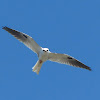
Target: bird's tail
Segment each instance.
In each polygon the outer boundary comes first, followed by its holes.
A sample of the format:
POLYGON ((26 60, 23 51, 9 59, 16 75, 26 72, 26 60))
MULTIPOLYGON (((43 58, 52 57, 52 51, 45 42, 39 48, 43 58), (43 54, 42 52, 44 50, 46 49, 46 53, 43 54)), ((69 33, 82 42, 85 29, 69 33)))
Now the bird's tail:
POLYGON ((43 62, 40 60, 39 59, 33 68, 32 67, 33 70, 32 71, 37 73, 38 75, 39 73, 39 72, 42 66, 43 62))

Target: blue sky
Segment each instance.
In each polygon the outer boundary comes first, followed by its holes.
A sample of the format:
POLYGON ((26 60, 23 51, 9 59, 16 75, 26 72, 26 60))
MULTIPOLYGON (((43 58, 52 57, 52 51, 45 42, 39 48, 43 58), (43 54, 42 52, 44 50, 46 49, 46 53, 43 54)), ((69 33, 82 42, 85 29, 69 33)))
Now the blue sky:
POLYGON ((99 65, 100 60, 99 56, 100 48, 100 0, 25 0, 1 0, 0 5, 0 28, 1 26, 0 32, 1 36, 0 41, 0 71, 0 100, 100 100, 100 63, 99 65), (64 53, 68 54, 76 58, 92 68, 91 72, 87 70, 65 65, 60 64, 48 61, 44 63, 42 67, 39 75, 36 75, 36 73, 32 72, 32 68, 35 64, 38 59, 36 54, 29 49, 8 33, 6 31, 2 30, 2 26, 7 26, 25 33, 33 37, 34 39, 40 46, 49 48, 51 52, 64 53))

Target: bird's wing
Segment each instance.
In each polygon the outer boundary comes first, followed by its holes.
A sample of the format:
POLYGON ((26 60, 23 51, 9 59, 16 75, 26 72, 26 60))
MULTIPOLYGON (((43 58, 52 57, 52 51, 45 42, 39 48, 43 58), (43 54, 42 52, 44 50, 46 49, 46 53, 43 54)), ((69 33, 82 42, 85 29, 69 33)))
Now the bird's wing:
POLYGON ((77 67, 83 68, 89 70, 91 70, 91 68, 85 65, 79 61, 72 57, 68 55, 64 54, 53 53, 49 53, 49 55, 48 60, 60 63, 65 64, 66 64, 77 67))
POLYGON ((17 39, 21 42, 22 42, 29 48, 33 51, 38 54, 41 49, 41 47, 32 39, 33 38, 23 33, 13 29, 6 27, 1 28, 7 31, 17 39))

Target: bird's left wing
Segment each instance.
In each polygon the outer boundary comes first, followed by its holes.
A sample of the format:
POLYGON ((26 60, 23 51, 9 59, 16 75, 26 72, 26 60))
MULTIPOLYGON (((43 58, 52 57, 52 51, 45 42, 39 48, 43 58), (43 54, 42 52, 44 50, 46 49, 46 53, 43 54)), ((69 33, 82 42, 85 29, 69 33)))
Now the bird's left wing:
POLYGON ((77 67, 83 68, 89 70, 91 70, 90 67, 87 66, 82 63, 74 58, 68 55, 64 54, 53 53, 49 53, 49 57, 48 60, 60 63, 65 64, 66 64, 77 67))
POLYGON ((41 47, 32 39, 33 38, 29 36, 24 33, 18 31, 7 27, 5 27, 1 28, 7 31, 17 39, 21 42, 22 42, 29 48, 33 51, 38 54, 41 49, 41 47))

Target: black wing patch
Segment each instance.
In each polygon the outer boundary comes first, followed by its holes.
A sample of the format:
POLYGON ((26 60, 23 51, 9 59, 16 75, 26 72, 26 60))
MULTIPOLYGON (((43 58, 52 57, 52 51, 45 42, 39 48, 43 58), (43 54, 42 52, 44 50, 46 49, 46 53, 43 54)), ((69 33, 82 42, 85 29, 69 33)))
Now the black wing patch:
POLYGON ((28 37, 24 34, 22 35, 26 38, 28 37))
POLYGON ((25 34, 16 30, 9 28, 5 26, 6 27, 1 28, 7 31, 11 34, 16 38, 23 42, 28 41, 26 39, 29 37, 25 34))
POLYGON ((68 59, 74 59, 72 57, 68 57, 68 59))
POLYGON ((67 57, 68 60, 67 60, 69 64, 70 65, 82 68, 92 71, 90 70, 92 69, 79 61, 71 57, 67 57))

